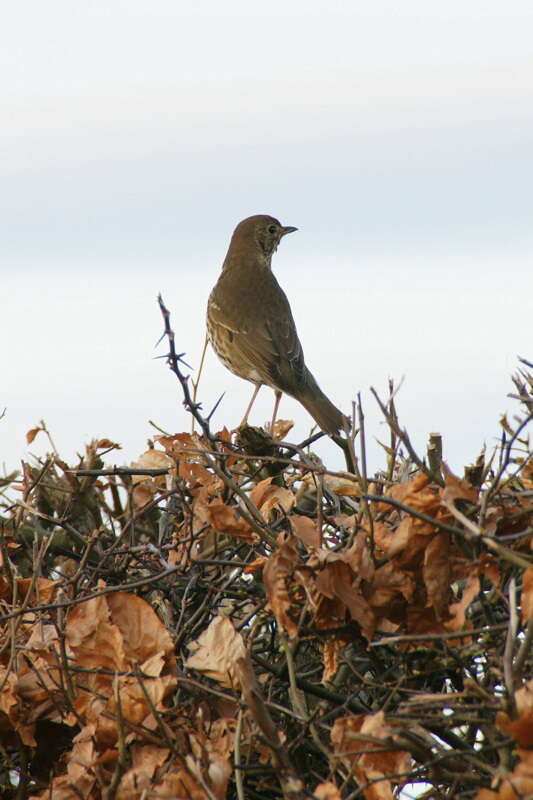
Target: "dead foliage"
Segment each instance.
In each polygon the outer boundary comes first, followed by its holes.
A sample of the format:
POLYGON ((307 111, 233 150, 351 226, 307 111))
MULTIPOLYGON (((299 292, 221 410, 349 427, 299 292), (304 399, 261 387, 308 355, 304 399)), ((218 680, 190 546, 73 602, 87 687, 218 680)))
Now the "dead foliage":
MULTIPOLYGON (((168 356, 201 432, 158 436, 130 470, 104 469, 102 455, 117 446, 107 439, 91 443, 79 464, 70 467, 55 454, 7 478, 1 521, 0 785, 2 797, 46 800, 167 798, 200 800, 292 798, 388 800, 402 796, 515 800, 533 796, 533 544, 533 463, 526 429, 533 412, 533 378, 525 367, 515 376, 517 415, 502 421, 502 441, 491 458, 484 454, 459 477, 441 460, 439 438, 432 434, 427 458, 418 455, 398 423, 393 393, 381 404, 390 433, 384 469, 371 477, 365 473, 363 413, 352 441, 356 474, 328 472, 306 445, 271 439, 257 429, 234 439, 227 430, 214 433, 193 401, 173 348, 168 356)), ((29 432, 29 439, 47 432, 43 424, 29 432)))

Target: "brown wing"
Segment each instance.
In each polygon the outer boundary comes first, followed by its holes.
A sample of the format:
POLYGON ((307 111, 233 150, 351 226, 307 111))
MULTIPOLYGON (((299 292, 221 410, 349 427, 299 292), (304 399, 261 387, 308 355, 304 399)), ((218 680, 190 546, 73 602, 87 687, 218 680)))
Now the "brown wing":
POLYGON ((249 282, 249 272, 243 277, 239 269, 223 272, 210 297, 210 316, 213 322, 226 328, 231 338, 231 344, 235 357, 256 372, 264 383, 291 394, 297 394, 306 373, 303 353, 287 298, 271 271, 262 269, 255 272, 253 286, 249 282), (226 302, 225 298, 231 298, 231 302, 226 302))

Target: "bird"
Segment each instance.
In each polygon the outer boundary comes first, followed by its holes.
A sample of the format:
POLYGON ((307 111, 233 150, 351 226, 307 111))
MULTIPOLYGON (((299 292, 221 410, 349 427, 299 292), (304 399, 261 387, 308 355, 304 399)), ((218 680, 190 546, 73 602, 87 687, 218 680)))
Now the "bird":
POLYGON ((234 230, 218 281, 210 293, 207 306, 207 335, 216 355, 232 373, 255 384, 254 391, 240 427, 248 424, 248 417, 261 385, 267 385, 275 391, 275 402, 271 428, 272 433, 282 392, 299 401, 326 435, 338 435, 340 431, 349 432, 350 420, 325 396, 307 367, 288 299, 273 273, 271 266, 272 257, 283 237, 297 230, 294 226, 284 226, 275 218, 269 215, 261 214, 244 218, 234 230))

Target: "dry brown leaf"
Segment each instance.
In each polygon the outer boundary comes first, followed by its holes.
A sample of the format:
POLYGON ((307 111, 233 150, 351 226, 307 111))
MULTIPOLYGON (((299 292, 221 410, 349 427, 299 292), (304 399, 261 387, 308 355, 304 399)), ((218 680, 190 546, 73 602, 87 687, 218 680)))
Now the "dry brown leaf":
POLYGON ((369 537, 367 531, 363 528, 356 535, 350 548, 344 554, 343 558, 357 577, 370 583, 374 577, 375 571, 374 560, 368 542, 369 537))
POLYGON ((445 628, 450 632, 468 629, 466 617, 466 611, 473 600, 478 594, 480 589, 480 581, 476 571, 473 571, 469 576, 466 585, 463 589, 461 599, 457 602, 451 604, 448 609, 449 619, 444 621, 445 628))
MULTIPOLYGON (((324 486, 329 491, 340 496, 348 496, 359 497, 362 491, 359 479, 351 473, 346 473, 342 476, 324 474, 320 475, 324 486)), ((308 486, 312 492, 316 492, 318 484, 318 476, 314 473, 309 473, 302 478, 302 483, 308 486)))
POLYGON ((364 636, 370 641, 373 635, 375 627, 375 616, 370 606, 355 584, 355 576, 348 564, 339 560, 328 562, 316 577, 316 587, 319 592, 331 599, 336 598, 341 601, 348 610, 353 620, 358 623, 364 636))
MULTIPOLYGON (((430 483, 428 476, 421 474, 411 480, 391 487, 386 494, 404 504, 414 511, 419 512, 431 517, 440 518, 449 518, 449 512, 442 509, 440 491, 430 483)), ((410 522, 411 535, 415 534, 425 536, 436 532, 434 525, 412 515, 410 522)), ((390 511, 390 506, 380 502, 376 505, 380 511, 390 511)), ((426 546, 422 543, 421 547, 426 546)), ((400 512, 404 514, 409 512, 400 512)))
POLYGON ((292 514, 289 519, 293 533, 305 544, 307 548, 313 547, 315 548, 320 547, 320 533, 319 533, 316 520, 297 514, 292 514))
MULTIPOLYGON (((60 643, 56 626, 51 624, 45 625, 38 623, 32 626, 30 637, 25 644, 25 657, 19 661, 18 678, 18 693, 22 699, 26 710, 25 723, 34 723, 37 719, 45 718, 71 725, 78 723, 73 714, 63 715, 52 699, 57 695, 57 688, 63 680, 58 667, 58 654, 60 650, 60 643)), ((67 644, 66 649, 66 658, 72 658, 72 653, 67 644)), ((31 735, 32 728, 26 732, 31 735)))
POLYGON ((225 426, 219 431, 217 431, 215 435, 217 439, 220 439, 226 442, 231 443, 232 437, 231 431, 225 426))
POLYGON ((190 770, 181 765, 177 760, 173 771, 168 771, 161 780, 156 783, 152 789, 152 797, 159 798, 167 800, 213 800, 213 794, 206 791, 190 773, 190 770))
POLYGON ((405 516, 393 531, 384 523, 378 523, 375 527, 375 538, 376 544, 386 557, 391 558, 401 556, 398 561, 402 566, 406 566, 418 559, 420 551, 424 550, 427 545, 427 537, 433 535, 436 530, 434 526, 424 523, 420 526, 413 516, 405 516))
POLYGON ((258 482, 254 487, 250 493, 250 499, 258 509, 259 509, 263 502, 267 492, 272 482, 273 478, 274 477, 270 476, 258 482))
MULTIPOLYGON (((132 497, 135 507, 139 509, 148 504, 156 495, 157 491, 166 487, 167 475, 151 476, 133 475, 132 480, 133 488, 132 497)), ((143 453, 137 461, 132 463, 132 468, 137 469, 165 469, 169 470, 169 474, 175 473, 175 461, 162 451, 153 449, 149 449, 143 453)))
MULTIPOLYGON (((417 475, 411 480, 393 485, 386 493, 386 495, 404 504, 411 505, 410 500, 415 496, 419 495, 418 505, 423 498, 426 502, 426 505, 434 506, 435 492, 430 490, 425 492, 430 480, 427 475, 422 473, 417 475)), ((389 510, 390 506, 382 502, 382 510, 389 510)))
POLYGON ((440 489, 442 500, 453 503, 457 500, 464 500, 474 504, 477 502, 479 490, 467 481, 454 475, 446 468, 445 470, 446 474, 444 487, 440 489))
POLYGON ((350 477, 343 476, 325 475, 323 480, 326 488, 331 492, 340 496, 360 497, 362 491, 359 479, 354 475, 350 475, 350 477))
MULTIPOLYGON (((201 785, 208 783, 211 796, 224 800, 227 796, 227 786, 232 773, 231 757, 235 744, 235 734, 237 723, 235 719, 218 719, 212 722, 204 721, 202 711, 197 712, 197 730, 189 736, 189 742, 191 746, 191 755, 186 757, 186 764, 188 769, 201 785)), ((244 662, 251 668, 250 660, 238 659, 240 668, 244 662)), ((246 680, 241 670, 240 679, 241 683, 246 680)))
POLYGON ((17 679, 15 673, 8 671, 5 667, 0 667, 0 686, 2 686, 2 692, 0 692, 0 711, 13 723, 13 728, 16 717, 16 711, 19 700, 17 696, 17 679))
POLYGON ((205 460, 203 454, 205 450, 210 450, 209 444, 198 433, 179 433, 171 436, 161 435, 155 437, 155 439, 164 449, 169 456, 177 461, 186 460, 203 464, 205 460))
POLYGON ((74 740, 74 745, 67 757, 67 773, 52 779, 49 786, 39 795, 33 795, 30 800, 77 800, 81 797, 91 800, 94 796, 93 791, 96 784, 95 770, 97 755, 94 745, 94 735, 95 729, 93 725, 86 725, 77 735, 74 740))
POLYGON ((234 689, 240 685, 240 675, 237 663, 239 659, 249 659, 241 634, 237 633, 229 618, 222 616, 216 616, 206 630, 189 646, 195 648, 194 652, 190 655, 185 664, 188 669, 194 669, 203 673, 208 677, 219 682, 223 686, 234 689))
POLYGON ((31 444, 34 440, 39 432, 44 430, 45 429, 41 426, 37 426, 27 431, 26 436, 26 440, 27 444, 31 444))
POLYGON ((297 626, 289 614, 292 603, 289 593, 289 583, 295 568, 299 563, 296 537, 281 534, 278 540, 279 544, 278 548, 265 563, 263 570, 263 576, 268 602, 268 606, 273 612, 278 622, 287 632, 291 638, 297 635, 297 626))
POLYGON ((384 749, 388 743, 393 741, 393 731, 387 723, 384 712, 380 711, 374 714, 343 717, 336 720, 331 733, 331 739, 335 754, 352 771, 363 786, 365 800, 393 800, 393 788, 387 776, 408 771, 411 761, 409 753, 403 750, 393 749, 388 750, 384 749))
POLYGON ((291 509, 295 502, 295 496, 291 491, 283 487, 272 485, 273 477, 268 477, 258 483, 250 493, 250 498, 267 522, 273 509, 279 507, 286 513, 291 509))
MULTIPOLYGON (((13 672, 9 672, 4 667, 0 667, 0 685, 3 689, 0 693, 0 731, 4 731, 9 727, 19 735, 22 742, 29 747, 35 747, 37 743, 35 737, 35 728, 33 716, 28 710, 28 706, 23 687, 21 689, 20 678, 13 672)), ((41 689, 40 698, 47 697, 46 691, 41 689)))
POLYGON ((313 794, 313 798, 316 800, 343 800, 339 791, 333 783, 328 781, 329 782, 322 783, 317 786, 313 794))
POLYGON ((123 592, 116 592, 105 596, 112 621, 119 629, 123 638, 126 656, 131 663, 142 663, 157 655, 161 655, 174 666, 174 644, 168 631, 151 606, 143 599, 135 595, 123 592))
MULTIPOLYGON (((226 718, 219 718, 208 724, 208 732, 207 746, 213 751, 224 757, 228 757, 233 753, 235 745, 235 734, 237 726, 237 721, 234 717, 226 718)), ((237 711, 237 703, 234 703, 234 710, 237 711)))
POLYGON ((132 498, 135 508, 141 509, 153 499, 157 491, 156 486, 152 479, 146 479, 134 486, 132 492, 132 498))
POLYGON ((218 487, 223 485, 221 480, 213 473, 208 470, 202 465, 192 461, 183 460, 179 462, 178 475, 185 480, 189 487, 202 486, 218 487))
POLYGON ((525 623, 533 617, 533 567, 530 567, 524 571, 521 601, 521 618, 523 623, 525 623))
POLYGON ((450 537, 447 533, 441 532, 430 538, 424 551, 424 561, 422 571, 423 578, 427 594, 427 605, 433 607, 437 619, 441 619, 447 606, 450 592, 450 583, 451 569, 449 557, 450 537))
POLYGON ((349 514, 341 513, 333 516, 333 521, 343 530, 347 532, 354 532, 357 521, 357 518, 355 514, 349 514))
POLYGON ((67 770, 69 779, 74 783, 78 782, 82 779, 87 777, 87 773, 93 767, 96 755, 94 744, 94 725, 86 725, 74 739, 74 746, 68 764, 67 770))
POLYGON ((271 432, 272 438, 277 441, 283 441, 294 425, 294 421, 290 420, 277 419, 274 424, 273 429, 271 432))
POLYGON ((533 489, 533 460, 529 459, 524 465, 520 471, 520 476, 525 488, 528 489, 533 489))
POLYGON ((332 680, 337 672, 339 661, 339 654, 345 644, 338 638, 329 638, 322 644, 322 660, 323 666, 322 683, 326 683, 332 680))
MULTIPOLYGON (((406 632, 413 635, 418 634, 425 634, 438 635, 448 632, 444 625, 444 622, 437 621, 433 607, 428 607, 419 603, 408 604, 405 611, 406 632)), ((398 646, 400 650, 408 650, 415 646, 413 642, 404 644, 400 643, 398 646)), ((431 643, 427 646, 431 647, 431 643)))
MULTIPOLYGON (((134 469, 146 469, 150 470, 157 469, 166 469, 170 470, 175 469, 175 461, 164 452, 160 450, 150 449, 141 454, 138 460, 132 463, 131 466, 134 469)), ((147 480, 153 481, 158 486, 165 486, 166 475, 162 475, 151 478, 140 475, 132 475, 132 484, 135 485, 147 480)))
POLYGON ((94 646, 95 640, 100 640, 102 644, 109 643, 105 650, 110 654, 106 656, 109 660, 111 668, 120 669, 124 667, 124 654, 122 638, 118 629, 110 622, 109 608, 105 596, 101 595, 75 606, 70 610, 67 621, 67 640, 70 647, 79 649, 83 653, 82 647, 85 645, 89 651, 94 653, 94 657, 98 657, 98 651, 94 646))
POLYGON ((246 566, 243 570, 243 574, 253 574, 263 569, 264 565, 267 560, 267 556, 260 556, 255 559, 246 566))
POLYGON ((482 788, 476 795, 474 800, 530 800, 533 796, 533 751, 518 749, 517 754, 520 759, 513 772, 507 774, 500 780, 499 776, 495 778, 494 783, 500 782, 496 790, 482 788))
POLYGON ((414 534, 411 523, 411 518, 406 517, 395 530, 384 522, 374 522, 374 539, 376 547, 380 551, 388 558, 392 558, 396 555, 404 550, 409 540, 410 536, 414 534))
POLYGON ((108 450, 119 449, 123 449, 119 443, 114 442, 107 438, 103 438, 96 441, 95 446, 96 449, 103 449, 108 450))
POLYGON ((274 486, 270 486, 265 494, 263 501, 260 507, 260 511, 264 519, 267 521, 271 518, 273 510, 280 510, 286 513, 292 508, 295 502, 295 496, 290 490, 283 487, 274 486))
POLYGON ((195 504, 195 513, 202 511, 205 519, 211 524, 215 531, 240 538, 251 543, 256 540, 257 536, 253 531, 248 523, 238 515, 235 507, 224 504, 221 498, 217 497, 209 503, 201 508, 195 504))
POLYGON ((511 719, 506 712, 498 712, 496 718, 496 724, 499 729, 505 733, 510 734, 516 740, 520 747, 527 748, 533 748, 533 679, 515 692, 515 701, 518 715, 517 719, 511 719))
MULTIPOLYGON (((176 685, 176 680, 168 675, 157 678, 149 678, 143 677, 142 684, 138 678, 133 676, 118 676, 116 692, 120 699, 120 713, 125 720, 137 726, 142 726, 149 730, 156 730, 158 726, 158 721, 152 712, 151 707, 155 708, 158 713, 166 708, 167 701, 176 685)), ((108 720, 106 713, 105 719, 98 718, 97 725, 97 732, 99 740, 112 744, 116 743, 117 729, 116 718, 118 714, 117 704, 114 692, 107 705, 111 716, 108 720)), ((141 672, 150 671, 145 669, 146 664, 140 664, 141 672)), ((148 668, 152 665, 148 664, 148 668)))
POLYGON ((152 745, 132 745, 129 752, 131 760, 131 767, 123 774, 116 796, 116 800, 138 800, 153 784, 153 779, 157 769, 163 765, 170 755, 170 750, 152 745))
POLYGON ((411 602, 414 596, 416 585, 412 574, 399 568, 393 560, 381 565, 376 571, 370 588, 368 597, 369 603, 374 609, 378 609, 387 616, 393 611, 395 606, 401 603, 402 609, 406 602, 411 602))
POLYGON ((66 639, 72 654, 72 664, 87 671, 83 676, 83 690, 77 694, 74 705, 79 715, 95 724, 97 740, 111 745, 116 741, 117 729, 115 718, 116 708, 116 692, 120 695, 121 713, 126 720, 152 728, 157 727, 150 708, 162 709, 166 698, 174 686, 175 659, 171 637, 150 605, 137 596, 121 592, 93 598, 72 608, 67 619, 66 639), (144 674, 142 685, 137 677, 126 673, 140 669, 144 674))
MULTIPOLYGON (((41 603, 50 603, 52 600, 56 591, 60 585, 60 582, 42 578, 17 578, 13 581, 16 586, 16 594, 19 600, 30 600, 32 604, 37 605, 41 603), (28 598, 28 593, 31 588, 31 592, 28 598)), ((11 582, 1 574, 0 576, 0 598, 5 602, 9 604, 13 603, 13 588, 11 582)))
POLYGON ((495 557, 489 554, 485 553, 480 556, 479 563, 480 561, 479 570, 480 574, 482 574, 492 583, 494 587, 499 587, 501 580, 501 572, 499 564, 495 557))

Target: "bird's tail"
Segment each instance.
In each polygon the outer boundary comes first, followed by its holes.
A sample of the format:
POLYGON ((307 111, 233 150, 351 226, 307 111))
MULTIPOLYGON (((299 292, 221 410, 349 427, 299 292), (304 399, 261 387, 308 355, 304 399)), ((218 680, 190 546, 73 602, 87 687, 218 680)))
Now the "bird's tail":
POLYGON ((351 425, 349 418, 342 413, 329 399, 322 391, 310 373, 304 390, 295 397, 306 409, 323 431, 328 434, 337 434, 341 431, 349 432, 351 425))

